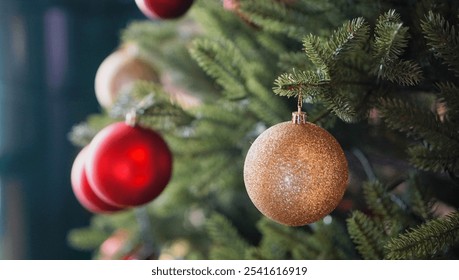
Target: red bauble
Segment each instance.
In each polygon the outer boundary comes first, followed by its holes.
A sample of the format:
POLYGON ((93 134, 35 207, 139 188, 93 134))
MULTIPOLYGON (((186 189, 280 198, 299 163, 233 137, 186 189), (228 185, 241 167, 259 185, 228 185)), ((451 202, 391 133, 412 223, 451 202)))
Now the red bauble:
POLYGON ((86 163, 86 172, 88 179, 96 194, 109 203, 121 206, 138 206, 149 202, 158 196, 166 186, 170 179, 172 170, 172 155, 166 143, 161 136, 154 131, 136 126, 130 126, 121 121, 106 127, 96 135, 89 146, 88 157, 86 163))
POLYGON ((176 18, 182 16, 190 7, 193 3, 194 0, 136 0, 136 3, 140 10, 148 17, 154 19, 167 19, 176 18))
POLYGON ((71 174, 71 182, 73 191, 75 196, 82 206, 91 212, 96 213, 108 213, 117 211, 122 210, 122 208, 109 204, 102 200, 95 194, 90 185, 87 179, 86 173, 84 168, 88 150, 86 146, 84 149, 82 149, 75 159, 72 167, 71 174))

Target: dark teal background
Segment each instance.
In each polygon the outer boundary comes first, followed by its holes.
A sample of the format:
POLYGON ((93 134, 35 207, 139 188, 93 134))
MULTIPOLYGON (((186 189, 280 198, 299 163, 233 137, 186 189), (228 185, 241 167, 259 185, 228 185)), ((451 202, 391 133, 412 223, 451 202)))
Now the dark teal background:
POLYGON ((0 212, 0 259, 81 259, 90 258, 89 254, 74 250, 67 245, 66 237, 69 230, 87 224, 90 214, 79 205, 73 195, 70 184, 70 169, 77 151, 66 138, 73 125, 84 120, 87 115, 100 110, 94 94, 94 77, 100 62, 118 46, 120 32, 131 19, 143 18, 133 0, 63 0, 59 1, 31 0, 0 0, 0 212))

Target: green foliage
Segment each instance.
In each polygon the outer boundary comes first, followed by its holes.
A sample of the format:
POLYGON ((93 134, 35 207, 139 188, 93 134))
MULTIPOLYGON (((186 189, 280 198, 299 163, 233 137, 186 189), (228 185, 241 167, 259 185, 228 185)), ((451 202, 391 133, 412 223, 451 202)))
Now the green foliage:
POLYGON ((338 222, 332 222, 328 224, 320 222, 311 227, 309 232, 301 228, 285 227, 267 219, 262 219, 257 223, 257 227, 262 235, 262 239, 257 246, 251 246, 247 242, 237 231, 233 224, 221 214, 214 213, 206 222, 206 228, 213 242, 210 252, 210 259, 262 259, 267 260, 293 258, 294 259, 347 259, 356 257, 353 249, 350 245, 350 241, 343 228, 338 222))
POLYGON ((408 34, 408 27, 404 26, 400 19, 400 15, 395 12, 395 10, 390 10, 384 14, 380 15, 376 23, 375 29, 374 48, 374 54, 375 58, 379 58, 382 64, 398 59, 403 53, 408 44, 409 35, 408 34))
POLYGON ((300 228, 285 227, 267 219, 262 219, 256 224, 263 236, 258 246, 250 250, 249 259, 268 259, 266 260, 291 258, 296 259, 347 259, 355 257, 355 253, 350 245, 350 241, 344 230, 344 227, 334 220, 328 224, 321 222, 316 223, 308 230, 300 228))
POLYGON ((129 92, 120 96, 114 107, 76 126, 69 136, 76 145, 85 146, 98 131, 111 122, 124 119, 125 114, 136 110, 141 125, 160 131, 174 152, 173 178, 164 192, 146 208, 153 227, 147 233, 141 229, 147 222, 137 220, 132 212, 111 216, 96 215, 88 228, 76 229, 69 234, 69 243, 80 249, 97 249, 101 242, 119 228, 128 228, 137 242, 152 234, 159 251, 180 239, 187 239, 190 248, 186 258, 239 259, 342 259, 425 258, 454 256, 458 224, 457 214, 441 219, 434 219, 430 189, 442 190, 444 177, 431 173, 445 171, 453 175, 458 172, 459 144, 459 91, 447 68, 439 66, 426 54, 430 51, 457 76, 459 69, 455 20, 439 13, 448 11, 448 5, 435 0, 415 3, 411 1, 353 1, 353 6, 345 1, 298 0, 293 2, 272 0, 240 0, 236 11, 223 10, 221 1, 196 1, 187 17, 176 21, 134 22, 122 32, 123 43, 133 43, 139 47, 140 55, 154 66, 161 78, 159 82, 140 82, 129 92), (303 97, 310 121, 335 130, 345 149, 357 147, 370 151, 384 181, 391 181, 405 163, 400 159, 406 155, 389 151, 406 149, 402 133, 413 139, 407 151, 410 162, 415 168, 428 171, 432 184, 421 181, 421 175, 413 175, 396 191, 377 181, 365 183, 350 160, 352 178, 347 195, 353 200, 351 215, 341 208, 322 221, 302 227, 293 228, 280 225, 260 216, 246 194, 242 177, 245 154, 256 137, 270 126, 289 119, 291 111, 296 109, 298 95, 303 97), (170 96, 182 92, 198 97, 199 105, 183 108, 170 96), (433 104, 445 104, 445 115, 432 111, 433 104), (358 204, 363 193, 366 208, 358 204), (378 124, 380 116, 386 125, 378 124))
POLYGON ((309 33, 308 24, 311 19, 315 19, 318 29, 326 27, 328 28, 332 26, 334 21, 333 16, 339 16, 334 6, 331 1, 322 1, 300 0, 295 3, 284 3, 280 1, 249 0, 251 1, 242 0, 240 3, 239 12, 243 18, 258 27, 260 27, 269 32, 277 34, 278 33, 286 35, 295 40, 309 33))
POLYGON ((459 150, 459 137, 458 130, 455 128, 455 124, 446 119, 442 121, 431 112, 422 109, 414 104, 403 101, 399 99, 381 99, 380 102, 381 113, 389 127, 404 132, 409 136, 425 142, 428 146, 416 146, 410 149, 411 162, 417 167, 424 170, 440 171, 448 170, 455 171, 459 150))
POLYGON ((304 98, 313 97, 317 96, 317 87, 329 85, 330 79, 330 73, 334 72, 336 63, 340 61, 347 53, 358 50, 362 47, 363 43, 368 39, 368 27, 363 18, 358 18, 344 23, 342 27, 336 30, 331 36, 329 40, 324 41, 319 37, 311 34, 305 37, 303 41, 304 50, 307 56, 312 62, 318 70, 313 70, 306 72, 294 72, 291 74, 282 74, 275 82, 276 86, 274 90, 275 93, 282 96, 298 96, 298 94, 302 94, 304 98))
POLYGON ((87 228, 83 228, 79 229, 74 229, 69 232, 67 237, 69 245, 80 250, 93 250, 105 241, 109 236, 108 234, 100 231, 87 228))
POLYGON ((194 118, 182 108, 177 102, 178 101, 172 99, 171 94, 166 92, 158 85, 154 83, 146 81, 139 81, 136 82, 132 91, 125 94, 120 94, 115 103, 110 109, 110 115, 116 119, 121 119, 129 113, 135 112, 138 118, 139 125, 146 127, 150 127, 160 131, 169 130, 173 127, 180 127, 190 123, 194 118))
POLYGON ((446 114, 446 118, 453 123, 459 123, 459 88, 454 84, 450 82, 442 82, 437 84, 439 91, 440 100, 445 103, 444 104, 447 108, 446 114))
POLYGON ((113 122, 113 121, 109 116, 105 115, 92 115, 88 116, 86 121, 79 124, 73 126, 71 131, 69 132, 68 137, 72 144, 79 147, 83 147, 89 144, 92 139, 97 133, 101 129, 113 122))
POLYGON ((422 21, 421 26, 427 40, 427 44, 431 47, 431 49, 437 57, 441 58, 444 64, 448 65, 449 69, 453 71, 457 76, 459 73, 459 37, 455 26, 453 25, 441 15, 430 11, 422 21))
POLYGON ((389 200, 389 194, 384 186, 378 182, 365 183, 364 192, 367 205, 371 211, 371 216, 364 214, 360 211, 354 211, 351 217, 347 219, 347 225, 348 231, 358 251, 364 259, 417 259, 436 258, 442 255, 446 255, 451 247, 459 243, 459 216, 456 212, 447 217, 432 219, 432 207, 430 195, 426 193, 425 187, 420 185, 418 176, 412 176, 409 181, 408 201, 392 194, 393 199, 389 200), (399 227, 392 227, 395 223, 399 227))
POLYGON ((368 182, 363 185, 363 191, 366 203, 374 216, 374 220, 379 224, 383 225, 383 229, 386 231, 389 236, 393 234, 398 232, 402 228, 403 218, 403 214, 399 206, 393 202, 393 196, 389 193, 384 185, 377 181, 369 183, 368 182))
MULTIPOLYGON (((408 219, 411 218, 401 206, 397 197, 390 192, 387 187, 378 181, 373 181, 364 183, 363 190, 365 201, 371 214, 371 217, 357 210, 353 212, 351 217, 347 219, 347 228, 350 236, 355 244, 358 251, 363 259, 382 259, 385 255, 384 245, 388 242, 389 238, 395 236, 409 225, 408 219)), ((417 196, 417 205, 421 205, 424 202, 421 197, 417 196)), ((413 184, 413 190, 419 187, 413 184)), ((412 190, 418 193, 418 191, 412 190)))
POLYGON ((363 18, 360 17, 346 22, 339 29, 335 30, 331 37, 327 42, 327 47, 325 53, 325 64, 331 69, 334 63, 343 59, 348 53, 357 51, 361 49, 368 40, 368 35, 369 27, 363 18))
POLYGON ((192 56, 206 73, 215 79, 218 84, 223 88, 223 94, 230 99, 240 99, 247 96, 247 92, 244 88, 244 79, 246 73, 243 72, 242 65, 247 65, 247 62, 240 51, 238 49, 232 42, 223 39, 217 40, 211 40, 203 39, 195 41, 190 51, 192 56))
POLYGON ((292 73, 285 73, 279 76, 275 81, 276 85, 274 89, 275 93, 281 96, 293 97, 297 97, 301 94, 309 100, 313 100, 318 98, 319 96, 328 95, 330 90, 329 86, 330 82, 330 79, 327 72, 318 70, 319 71, 296 71, 293 69, 292 73))
POLYGON ((416 62, 399 60, 401 61, 396 61, 390 64, 384 65, 381 64, 378 70, 377 75, 392 82, 395 82, 401 85, 414 85, 420 83, 422 77, 422 73, 419 66, 416 62))
POLYGON ((229 259, 238 260, 245 259, 246 254, 250 248, 248 244, 240 236, 237 231, 225 217, 219 214, 214 213, 206 222, 206 227, 209 233, 210 237, 213 241, 213 246, 210 252, 210 259, 229 259))
POLYGON ((433 198, 432 191, 428 189, 425 185, 422 185, 418 176, 413 175, 409 177, 409 182, 412 187, 408 191, 408 202, 410 206, 412 213, 423 221, 427 221, 433 218, 433 198))
POLYGON ((384 253, 383 248, 384 240, 388 238, 385 236, 383 228, 374 221, 359 211, 354 211, 351 216, 347 221, 347 225, 349 234, 356 245, 356 248, 363 258, 364 259, 369 260, 373 259, 375 260, 384 258, 384 253))
POLYGON ((409 36, 408 31, 408 27, 404 26, 395 10, 391 10, 380 16, 376 22, 374 43, 373 46, 373 57, 376 64, 373 71, 379 78, 385 79, 403 85, 416 85, 421 81, 422 75, 420 67, 416 62, 412 61, 401 60, 400 58, 408 44, 409 36))
POLYGON ((74 229, 69 232, 67 238, 70 245, 75 248, 82 250, 90 250, 97 252, 101 244, 108 238, 119 228, 123 228, 123 230, 129 231, 134 236, 138 228, 136 221, 132 219, 133 215, 133 211, 127 211, 122 213, 110 215, 98 215, 93 217, 90 222, 91 227, 85 228, 74 229))
POLYGON ((448 149, 435 148, 424 146, 419 145, 408 148, 408 154, 413 165, 421 170, 438 172, 449 171, 457 171, 458 167, 457 164, 457 160, 459 156, 457 149, 452 150, 448 149))
POLYGON ((387 250, 387 258, 392 259, 419 259, 434 258, 438 255, 443 255, 451 245, 459 244, 459 215, 457 212, 446 217, 432 220, 392 239, 386 246, 387 250))

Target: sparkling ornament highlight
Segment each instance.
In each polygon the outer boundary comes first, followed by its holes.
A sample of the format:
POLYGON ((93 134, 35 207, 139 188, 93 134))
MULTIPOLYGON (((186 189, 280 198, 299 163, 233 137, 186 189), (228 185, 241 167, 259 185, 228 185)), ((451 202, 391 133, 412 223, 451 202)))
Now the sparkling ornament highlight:
POLYGON ((71 171, 71 183, 74 194, 77 199, 81 205, 89 211, 95 213, 109 213, 117 211, 124 209, 110 204, 104 201, 97 196, 92 189, 87 179, 86 173, 84 168, 87 155, 88 148, 84 147, 79 153, 75 159, 71 171))
POLYGON ((294 113, 293 121, 280 123, 271 127, 262 133, 254 142, 250 148, 246 157, 244 167, 244 180, 249 197, 260 212, 269 218, 281 224, 292 226, 299 226, 315 222, 327 215, 336 208, 343 196, 347 185, 348 175, 347 162, 343 151, 336 139, 325 130, 311 123, 305 121, 305 114, 299 111, 294 113))
POLYGON ((177 18, 181 16, 186 13, 191 6, 195 0, 136 0, 137 5, 144 15, 152 19, 170 19, 177 18))
POLYGON ((86 171, 88 179, 96 194, 104 200, 112 204, 122 206, 138 206, 149 202, 155 198, 163 191, 170 179, 172 170, 172 155, 166 143, 160 135, 152 130, 136 126, 132 126, 122 122, 118 122, 106 127, 96 135, 89 146, 88 156, 86 164, 86 171))
POLYGON ((105 108, 110 108, 121 92, 128 91, 130 90, 136 81, 144 80, 145 81, 158 81, 159 79, 155 69, 142 59, 138 57, 138 50, 136 46, 132 45, 127 45, 124 47, 119 49, 108 56, 101 64, 96 72, 95 83, 95 89, 96 97, 100 105, 105 108))

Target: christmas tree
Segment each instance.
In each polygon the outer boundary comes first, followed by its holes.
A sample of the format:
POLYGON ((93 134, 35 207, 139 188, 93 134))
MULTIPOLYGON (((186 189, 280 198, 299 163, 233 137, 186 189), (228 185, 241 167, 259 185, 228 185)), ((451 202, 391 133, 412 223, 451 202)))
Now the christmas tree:
MULTIPOLYGON (((121 32, 121 50, 130 49, 156 73, 154 78, 137 74, 138 80, 104 105, 103 111, 76 125, 69 135, 75 146, 86 147, 100 130, 112 123, 122 121, 128 113, 136 112, 138 125, 158 132, 167 142, 173 157, 172 177, 164 191, 150 203, 108 214, 96 214, 89 226, 71 231, 68 237, 71 245, 82 250, 92 250, 94 258, 254 259, 452 259, 459 257, 459 182, 458 178, 459 142, 459 64, 458 3, 452 0, 386 1, 243 0, 221 1, 194 1, 187 13, 177 20, 159 19, 134 22, 121 32), (246 155, 257 137, 268 128, 288 120, 297 107, 307 112, 307 121, 328 130, 339 142, 347 157, 349 178, 344 196, 334 211, 313 223, 296 227, 282 225, 262 215, 248 196, 243 175, 246 155)), ((111 76, 102 78, 113 83, 111 76)))

